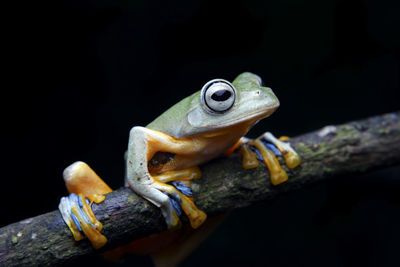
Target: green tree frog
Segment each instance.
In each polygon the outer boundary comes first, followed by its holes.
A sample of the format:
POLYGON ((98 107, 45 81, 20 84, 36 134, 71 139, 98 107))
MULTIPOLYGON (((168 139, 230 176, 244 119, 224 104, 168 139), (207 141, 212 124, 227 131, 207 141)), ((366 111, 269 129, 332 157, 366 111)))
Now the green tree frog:
MULTIPOLYGON (((269 170, 272 184, 277 185, 287 180, 288 176, 276 159, 275 154, 281 154, 289 168, 294 168, 300 164, 300 158, 288 143, 277 139, 269 132, 254 140, 243 137, 251 127, 260 120, 272 114, 279 107, 279 101, 271 89, 263 86, 260 77, 251 73, 242 73, 231 83, 222 79, 215 79, 206 83, 201 90, 177 103, 145 127, 134 126, 130 132, 126 163, 126 184, 135 192, 160 208, 169 229, 176 228, 180 223, 179 216, 181 209, 187 215, 193 228, 198 228, 206 219, 206 214, 197 208, 191 195, 190 181, 201 177, 199 166, 224 152, 231 152, 238 148, 243 157, 243 167, 249 169, 258 167, 258 158, 262 158, 269 170)), ((100 234, 101 223, 97 221, 84 197, 98 203, 104 199, 104 195, 112 190, 84 162, 77 162, 68 167, 64 172, 64 177, 68 190, 74 195, 62 199, 59 207, 65 221, 73 233, 76 240, 82 239, 84 233, 95 247, 102 247, 107 239, 100 234)))

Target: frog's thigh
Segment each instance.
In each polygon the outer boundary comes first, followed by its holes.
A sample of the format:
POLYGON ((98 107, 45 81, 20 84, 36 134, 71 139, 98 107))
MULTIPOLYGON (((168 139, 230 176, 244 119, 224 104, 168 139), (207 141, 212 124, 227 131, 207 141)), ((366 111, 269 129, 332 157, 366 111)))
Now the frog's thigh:
POLYGON ((198 209, 192 201, 186 196, 180 192, 174 187, 170 185, 163 183, 155 181, 152 185, 156 188, 164 192, 171 194, 178 194, 181 200, 181 206, 185 213, 188 217, 190 221, 191 225, 194 229, 198 228, 206 219, 207 215, 202 211, 198 209))
POLYGON ((299 156, 296 152, 290 145, 289 143, 286 143, 279 140, 271 133, 270 132, 266 132, 260 137, 258 139, 264 138, 271 142, 278 148, 282 155, 288 168, 292 169, 298 166, 301 162, 301 160, 299 156))
POLYGON ((102 202, 105 199, 104 194, 112 192, 112 189, 84 162, 79 161, 72 164, 65 169, 63 173, 63 177, 66 184, 67 189, 70 193, 81 194, 88 198, 91 201, 98 203, 102 202))

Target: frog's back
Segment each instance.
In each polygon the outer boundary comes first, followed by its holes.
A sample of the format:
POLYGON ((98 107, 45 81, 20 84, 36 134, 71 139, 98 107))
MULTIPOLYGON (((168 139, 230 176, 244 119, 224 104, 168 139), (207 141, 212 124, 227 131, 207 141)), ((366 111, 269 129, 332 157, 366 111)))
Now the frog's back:
POLYGON ((192 95, 185 98, 176 104, 171 107, 166 111, 145 127, 153 130, 160 131, 169 135, 176 137, 182 137, 182 129, 187 123, 187 113, 191 107, 191 101, 196 94, 200 94, 197 92, 192 95))

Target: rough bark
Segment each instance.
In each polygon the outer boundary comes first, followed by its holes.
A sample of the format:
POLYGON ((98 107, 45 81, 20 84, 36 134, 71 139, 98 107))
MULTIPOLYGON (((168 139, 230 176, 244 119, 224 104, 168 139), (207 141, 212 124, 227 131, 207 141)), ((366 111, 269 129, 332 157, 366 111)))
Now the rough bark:
MULTIPOLYGON (((236 154, 219 158, 202 166, 203 177, 193 183, 194 198, 197 206, 211 216, 260 201, 272 198, 282 193, 301 188, 315 182, 320 182, 339 174, 359 173, 400 163, 400 111, 338 126, 332 126, 291 139, 291 144, 300 155, 303 162, 299 167, 289 172, 289 182, 273 187, 269 181, 268 172, 264 165, 252 170, 245 170, 241 168, 240 156, 236 154)), ((66 263, 77 259, 81 256, 96 253, 87 240, 75 242, 57 210, 52 212, 11 224, 0 229, 0 266, 26 265, 30 266, 37 265, 46 266, 66 263)), ((130 189, 122 188, 107 195, 105 202, 93 206, 94 213, 104 225, 103 233, 109 241, 104 250, 147 235, 165 230, 166 226, 159 210, 153 205, 134 194, 130 189)))

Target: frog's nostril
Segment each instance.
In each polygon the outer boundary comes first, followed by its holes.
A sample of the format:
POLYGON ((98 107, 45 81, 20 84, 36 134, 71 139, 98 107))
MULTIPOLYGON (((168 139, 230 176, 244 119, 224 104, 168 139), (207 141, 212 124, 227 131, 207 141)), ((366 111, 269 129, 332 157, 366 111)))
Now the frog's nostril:
POLYGON ((261 90, 257 90, 256 93, 258 95, 260 95, 261 92, 259 91, 261 90))

